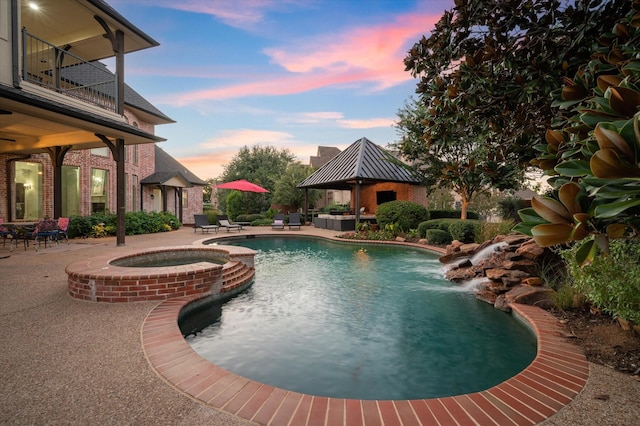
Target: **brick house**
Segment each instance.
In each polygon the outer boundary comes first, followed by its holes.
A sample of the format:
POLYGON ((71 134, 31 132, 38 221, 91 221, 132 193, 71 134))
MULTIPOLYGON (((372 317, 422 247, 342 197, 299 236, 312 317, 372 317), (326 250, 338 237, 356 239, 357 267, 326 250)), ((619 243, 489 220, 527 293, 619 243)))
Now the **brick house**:
POLYGON ((0 173, 0 217, 6 221, 33 220, 46 216, 54 217, 90 214, 99 211, 112 211, 118 214, 117 244, 124 245, 124 212, 128 211, 165 209, 186 220, 202 208, 202 185, 207 184, 167 159, 167 153, 160 152, 161 162, 157 164, 158 151, 155 144, 165 140, 155 135, 155 126, 174 122, 124 83, 124 58, 127 53, 158 46, 157 42, 126 19, 102 0, 59 0, 42 4, 41 10, 32 9, 25 0, 0 1, 0 173), (143 183, 145 179, 162 172, 173 173, 174 179, 143 183), (115 74, 99 61, 115 57, 115 74), (172 170, 161 170, 169 165, 172 170))

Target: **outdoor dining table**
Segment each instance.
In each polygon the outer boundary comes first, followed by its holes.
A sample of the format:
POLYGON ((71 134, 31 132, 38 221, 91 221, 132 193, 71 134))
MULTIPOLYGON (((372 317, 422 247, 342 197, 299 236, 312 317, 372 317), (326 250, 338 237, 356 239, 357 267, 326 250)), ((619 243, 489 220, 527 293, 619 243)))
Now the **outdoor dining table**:
POLYGON ((6 229, 6 233, 3 232, 3 248, 6 242, 6 239, 10 239, 10 251, 13 251, 16 241, 23 240, 25 251, 28 245, 28 240, 33 237, 33 232, 39 222, 26 222, 6 222, 0 223, 0 228, 6 229))

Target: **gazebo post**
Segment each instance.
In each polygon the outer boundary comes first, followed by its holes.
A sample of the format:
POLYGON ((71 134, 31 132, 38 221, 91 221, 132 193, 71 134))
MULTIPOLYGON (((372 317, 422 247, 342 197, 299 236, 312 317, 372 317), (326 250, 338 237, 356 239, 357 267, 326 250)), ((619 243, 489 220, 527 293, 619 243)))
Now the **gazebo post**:
POLYGON ((356 190, 355 205, 356 203, 355 210, 355 218, 356 226, 360 221, 360 186, 362 182, 362 178, 356 178, 356 190))
POLYGON ((308 188, 305 188, 304 191, 304 223, 302 224, 306 225, 308 214, 308 188))

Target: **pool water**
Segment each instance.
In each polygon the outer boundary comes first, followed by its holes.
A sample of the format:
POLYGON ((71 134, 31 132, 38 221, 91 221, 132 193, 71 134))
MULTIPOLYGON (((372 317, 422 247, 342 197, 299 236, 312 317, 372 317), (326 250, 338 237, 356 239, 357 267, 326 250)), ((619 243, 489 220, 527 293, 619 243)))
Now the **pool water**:
POLYGON ((258 251, 255 257, 256 278, 252 288, 212 310, 211 324, 195 335, 188 336, 187 340, 197 353, 219 366, 250 379, 285 389, 320 396, 362 399, 407 399, 440 397, 474 392, 489 388, 517 374, 534 359, 536 351, 535 337, 529 329, 511 316, 475 299, 474 294, 464 291, 444 278, 437 254, 417 249, 340 243, 305 238, 260 238, 249 240, 242 240, 240 244, 258 251))

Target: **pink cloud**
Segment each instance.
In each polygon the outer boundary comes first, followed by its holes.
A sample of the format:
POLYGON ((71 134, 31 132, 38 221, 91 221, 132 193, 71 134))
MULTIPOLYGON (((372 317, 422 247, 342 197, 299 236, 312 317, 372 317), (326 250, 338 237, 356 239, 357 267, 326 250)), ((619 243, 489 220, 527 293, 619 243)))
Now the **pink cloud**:
POLYGON ((354 129, 364 129, 386 127, 391 127, 397 122, 397 118, 373 118, 375 119, 359 120, 338 120, 339 127, 354 129))
POLYGON ((281 76, 252 77, 250 83, 241 83, 208 89, 170 95, 158 100, 159 103, 171 103, 183 106, 204 101, 254 96, 276 96, 302 93, 326 87, 356 87, 365 90, 383 90, 411 80, 411 75, 404 71, 402 60, 413 43, 430 30, 441 16, 434 14, 410 14, 397 17, 390 23, 377 26, 356 28, 339 33, 303 40, 299 40, 288 46, 267 49, 263 52, 268 55, 274 63, 289 73, 281 76))
POLYGON ((222 147, 224 151, 228 148, 234 148, 236 153, 238 148, 246 146, 261 145, 273 145, 286 146, 292 139, 292 135, 285 132, 266 130, 242 129, 231 130, 223 131, 221 136, 210 139, 200 145, 203 149, 213 149, 217 150, 222 147))

